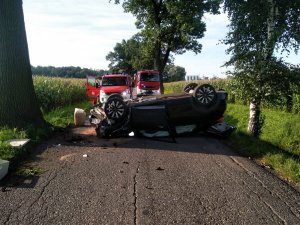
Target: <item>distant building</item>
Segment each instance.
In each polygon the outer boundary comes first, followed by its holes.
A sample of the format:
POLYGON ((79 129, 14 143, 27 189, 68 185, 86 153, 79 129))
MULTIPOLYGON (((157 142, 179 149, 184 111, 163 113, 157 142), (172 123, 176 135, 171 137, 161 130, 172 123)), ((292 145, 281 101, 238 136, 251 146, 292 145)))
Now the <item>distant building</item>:
POLYGON ((186 81, 200 80, 201 79, 199 75, 186 75, 185 78, 186 81))

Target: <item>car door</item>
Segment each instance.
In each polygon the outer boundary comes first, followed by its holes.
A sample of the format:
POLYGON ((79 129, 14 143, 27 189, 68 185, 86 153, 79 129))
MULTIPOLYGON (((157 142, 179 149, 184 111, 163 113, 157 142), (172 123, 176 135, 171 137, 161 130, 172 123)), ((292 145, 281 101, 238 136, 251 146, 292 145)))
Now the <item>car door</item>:
POLYGON ((96 78, 95 76, 86 76, 86 93, 89 99, 90 100, 95 104, 97 103, 97 99, 99 95, 100 91, 100 83, 96 78))

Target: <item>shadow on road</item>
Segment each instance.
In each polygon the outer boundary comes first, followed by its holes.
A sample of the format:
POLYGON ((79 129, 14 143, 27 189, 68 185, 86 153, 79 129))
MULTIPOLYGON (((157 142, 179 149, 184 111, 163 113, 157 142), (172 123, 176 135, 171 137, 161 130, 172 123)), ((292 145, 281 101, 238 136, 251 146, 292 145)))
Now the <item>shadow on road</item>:
POLYGON ((30 176, 23 176, 17 175, 13 173, 8 174, 5 179, 0 182, 0 187, 2 192, 6 192, 11 191, 11 188, 25 188, 23 189, 33 188, 35 187, 40 177, 41 176, 34 176, 36 175, 30 176))
POLYGON ((239 154, 233 151, 232 151, 224 145, 223 139, 218 138, 207 135, 203 133, 190 133, 186 135, 179 136, 175 138, 176 143, 169 137, 154 138, 140 137, 120 137, 105 139, 97 138, 94 127, 79 127, 71 129, 72 137, 67 140, 63 140, 61 141, 63 145, 73 146, 94 147, 99 147, 99 149, 114 148, 125 148, 129 150, 155 150, 166 151, 187 152, 192 153, 213 154, 217 154, 229 156, 234 156, 239 154))

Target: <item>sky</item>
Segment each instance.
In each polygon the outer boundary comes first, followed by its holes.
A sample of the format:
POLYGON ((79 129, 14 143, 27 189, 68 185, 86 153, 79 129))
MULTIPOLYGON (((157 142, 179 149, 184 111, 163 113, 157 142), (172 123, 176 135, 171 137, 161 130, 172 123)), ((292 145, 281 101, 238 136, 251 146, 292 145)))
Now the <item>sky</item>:
MULTIPOLYGON (((124 13, 122 6, 109 3, 109 0, 53 0, 49 1, 41 0, 23 0, 23 6, 31 65, 36 66, 77 66, 94 69, 107 69, 109 63, 105 58, 108 53, 112 51, 117 42, 128 39, 138 32, 134 24, 135 18, 129 13, 124 13)), ((205 20, 207 27, 206 36, 198 41, 203 45, 202 53, 196 55, 192 52, 188 52, 182 55, 175 55, 175 65, 184 67, 188 75, 192 75, 226 77, 225 73, 229 69, 221 66, 230 58, 224 53, 227 47, 219 42, 224 38, 228 29, 226 26, 229 24, 226 14, 219 15, 205 15, 205 20)), ((300 63, 300 57, 293 54, 292 53, 286 61, 296 64, 300 63)))

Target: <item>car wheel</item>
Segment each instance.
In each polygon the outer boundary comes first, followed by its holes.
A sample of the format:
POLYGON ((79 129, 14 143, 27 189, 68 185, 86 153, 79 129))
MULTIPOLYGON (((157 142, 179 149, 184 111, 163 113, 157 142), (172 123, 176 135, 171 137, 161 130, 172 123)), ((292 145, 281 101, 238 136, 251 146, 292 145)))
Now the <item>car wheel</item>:
POLYGON ((214 87, 209 84, 204 84, 197 86, 194 91, 193 96, 195 100, 198 104, 205 105, 210 105, 214 103, 216 99, 216 92, 214 88, 214 87))
POLYGON ((121 120, 126 116, 127 112, 127 106, 125 102, 119 97, 112 97, 108 99, 104 107, 104 109, 105 113, 108 118, 116 121, 120 121, 121 120))
POLYGON ((119 99, 123 100, 123 97, 118 93, 113 93, 115 94, 111 94, 108 98, 108 100, 111 98, 121 98, 119 99))
POLYGON ((185 93, 189 93, 190 91, 195 89, 196 88, 198 84, 194 83, 190 83, 186 85, 183 90, 185 93))

